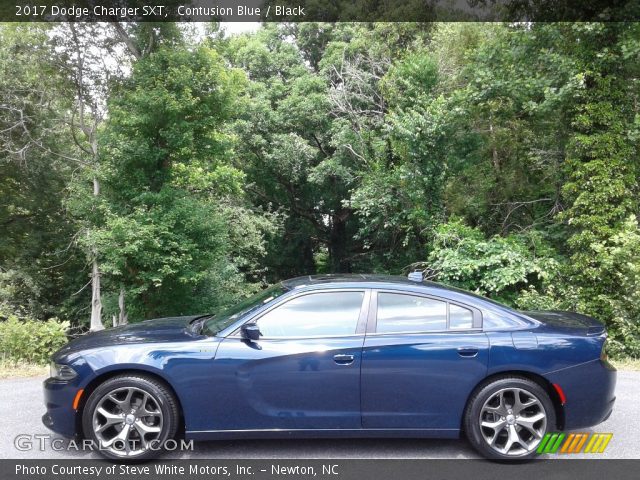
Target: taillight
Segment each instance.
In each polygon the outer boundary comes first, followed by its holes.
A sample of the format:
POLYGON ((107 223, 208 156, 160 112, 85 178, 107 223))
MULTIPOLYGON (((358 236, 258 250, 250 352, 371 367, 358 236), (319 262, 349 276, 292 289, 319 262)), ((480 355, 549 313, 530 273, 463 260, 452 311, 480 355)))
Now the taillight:
POLYGON ((603 343, 601 351, 600 358, 602 361, 606 362, 608 361, 607 344, 607 340, 606 337, 603 343))

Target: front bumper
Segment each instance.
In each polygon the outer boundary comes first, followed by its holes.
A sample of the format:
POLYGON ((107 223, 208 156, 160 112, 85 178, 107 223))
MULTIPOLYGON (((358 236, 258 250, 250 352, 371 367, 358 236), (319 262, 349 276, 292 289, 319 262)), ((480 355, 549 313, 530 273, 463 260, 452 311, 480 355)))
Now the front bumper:
POLYGON ((73 401, 80 387, 68 382, 63 382, 50 378, 43 382, 46 412, 42 418, 43 424, 49 429, 57 433, 67 437, 72 437, 77 433, 76 424, 76 418, 78 413, 73 408, 73 401))
POLYGON ((595 360, 590 362, 560 370, 546 375, 549 382, 560 385, 566 396, 566 402, 563 409, 564 413, 564 429, 571 430, 586 428, 597 425, 608 419, 612 412, 615 401, 615 388, 617 376, 617 370, 600 360, 595 360))

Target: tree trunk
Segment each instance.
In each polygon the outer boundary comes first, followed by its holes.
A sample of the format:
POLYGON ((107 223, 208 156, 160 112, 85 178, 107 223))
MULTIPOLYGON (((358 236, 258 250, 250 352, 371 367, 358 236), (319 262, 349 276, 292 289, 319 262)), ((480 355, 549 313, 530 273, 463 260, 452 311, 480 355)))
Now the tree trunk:
POLYGON ((331 269, 331 273, 351 273, 351 265, 347 258, 348 247, 348 243, 346 223, 346 219, 348 215, 345 211, 341 210, 333 215, 331 221, 331 228, 329 242, 329 253, 331 269))
MULTIPOLYGON (((95 248, 92 251, 92 277, 91 275, 92 289, 91 316, 90 328, 91 332, 105 329, 101 318, 102 311, 100 274, 97 257, 97 252, 95 248)), ((94 176, 93 183, 93 193, 94 197, 99 196, 100 190, 99 180, 94 176)))
POLYGON ((126 312, 125 303, 125 290, 124 286, 121 286, 120 292, 118 300, 119 310, 119 316, 118 325, 124 325, 128 324, 128 316, 126 312))
POLYGON ((498 153, 496 146, 496 141, 494 129, 492 120, 490 121, 489 126, 490 135, 492 144, 492 160, 493 166, 497 174, 500 172, 500 161, 498 153))
POLYGON ((92 263, 92 274, 91 278, 92 284, 91 320, 90 327, 91 332, 105 329, 104 328, 101 316, 102 310, 100 280, 100 274, 97 259, 97 254, 94 252, 92 263))

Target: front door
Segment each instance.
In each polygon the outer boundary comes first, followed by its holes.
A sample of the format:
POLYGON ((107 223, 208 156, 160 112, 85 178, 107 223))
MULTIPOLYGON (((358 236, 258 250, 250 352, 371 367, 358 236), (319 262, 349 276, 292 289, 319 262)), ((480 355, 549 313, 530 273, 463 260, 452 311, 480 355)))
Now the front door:
POLYGON ((361 428, 360 396, 360 370, 366 309, 362 308, 368 295, 364 290, 350 290, 310 292, 287 298, 255 320, 259 327, 262 335, 258 341, 243 340, 238 334, 223 339, 214 361, 215 378, 217 383, 212 422, 216 430, 325 429, 348 429, 361 428))
POLYGON ((478 311, 446 300, 422 295, 396 292, 374 292, 374 302, 377 306, 374 326, 367 335, 363 349, 362 368, 362 422, 364 428, 421 429, 460 429, 462 411, 469 395, 475 386, 486 376, 489 344, 486 336, 478 327, 478 311))

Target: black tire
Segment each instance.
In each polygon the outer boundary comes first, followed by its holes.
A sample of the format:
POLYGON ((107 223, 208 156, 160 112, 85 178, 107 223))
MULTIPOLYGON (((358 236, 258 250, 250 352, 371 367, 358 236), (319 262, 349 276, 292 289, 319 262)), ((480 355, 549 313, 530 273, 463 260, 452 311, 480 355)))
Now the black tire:
MULTIPOLYGON (((512 376, 505 376, 491 381, 478 387, 470 397, 465 411, 463 428, 469 441, 476 450, 483 456, 490 459, 506 461, 520 461, 532 459, 536 454, 536 448, 544 434, 556 429, 556 418, 554 406, 547 392, 539 384, 524 377, 512 376), (532 419, 538 410, 547 417, 535 424, 535 431, 541 436, 534 435, 531 430, 523 428, 520 424, 509 425, 506 421, 517 422, 516 416, 512 413, 505 417, 483 410, 486 407, 496 411, 502 403, 496 403, 501 395, 505 398, 504 405, 508 409, 510 400, 513 409, 513 391, 526 400, 528 394, 539 402, 526 409, 522 409, 522 420, 527 420, 527 416, 532 419), (529 445, 529 450, 525 449, 523 444, 515 443, 508 450, 508 454, 504 454, 504 448, 508 445, 511 426, 519 432, 518 436, 522 435, 524 443, 529 445), (481 420, 505 422, 505 426, 500 428, 487 428, 480 425, 481 420), (494 447, 490 446, 489 441, 486 437, 491 437, 497 440, 494 447)), ((514 412, 514 409, 506 412, 514 412)))
MULTIPOLYGON (((87 400, 82 413, 82 423, 84 436, 92 441, 95 449, 106 458, 122 461, 142 461, 150 459, 160 454, 166 441, 175 437, 179 423, 179 414, 178 403, 173 394, 165 384, 154 377, 141 374, 124 374, 113 377, 96 387, 87 400), (115 392, 118 396, 122 391, 125 398, 129 388, 137 398, 145 398, 146 403, 154 407, 152 414, 159 418, 157 426, 151 426, 160 431, 152 433, 154 437, 147 448, 142 447, 142 442, 131 441, 133 446, 140 445, 139 452, 127 454, 123 446, 119 454, 104 446, 94 428, 96 409, 100 406, 104 407, 109 395, 115 392)), ((115 425, 113 432, 117 433, 117 428, 123 428, 124 418, 123 423, 115 425)), ((130 429, 134 432, 135 426, 131 424, 130 429)), ((114 409, 119 409, 113 401, 114 409)), ((140 420, 146 422, 148 417, 140 420)), ((135 435, 139 437, 136 429, 135 435)))

